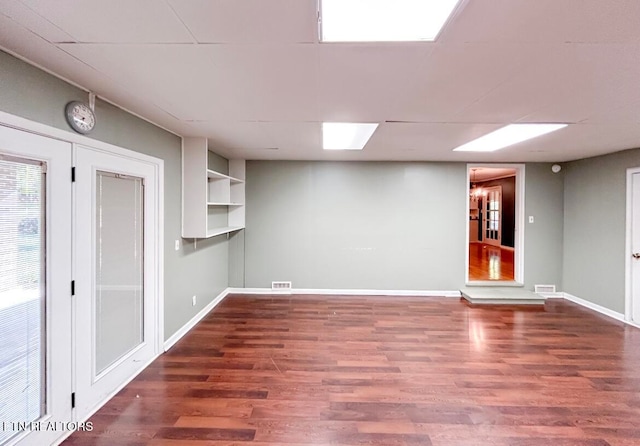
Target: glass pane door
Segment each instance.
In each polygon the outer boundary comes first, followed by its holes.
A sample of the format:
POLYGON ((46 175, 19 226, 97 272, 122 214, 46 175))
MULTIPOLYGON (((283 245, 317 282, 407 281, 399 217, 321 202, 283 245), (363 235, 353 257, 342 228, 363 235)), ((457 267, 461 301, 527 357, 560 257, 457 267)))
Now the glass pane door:
POLYGON ((485 212, 484 217, 484 239, 485 243, 499 246, 501 243, 501 187, 497 186, 485 188, 487 193, 484 203, 484 208, 485 212))
POLYGON ((143 280, 143 241, 144 237, 143 204, 144 191, 143 180, 139 178, 98 171, 96 175, 96 234, 95 345, 95 373, 98 375, 143 342, 144 299, 143 280))
POLYGON ((74 212, 76 219, 75 268, 76 282, 75 341, 76 415, 80 420, 90 415, 120 387, 138 373, 159 353, 162 337, 159 332, 160 272, 160 213, 158 165, 146 160, 139 160, 124 154, 107 152, 77 145, 75 149, 76 189, 74 212))
MULTIPOLYGON (((0 420, 7 426, 11 423, 26 423, 38 420, 46 413, 45 362, 46 341, 45 336, 45 280, 44 208, 45 163, 28 159, 0 155, 0 420)), ((0 445, 6 442, 19 430, 15 429, 0 429, 0 445)))
POLYGON ((0 123, 0 445, 25 446, 55 444, 64 433, 61 429, 39 429, 48 422, 66 423, 72 421, 71 395, 72 391, 72 329, 72 298, 71 294, 72 272, 72 189, 70 176, 72 155, 72 147, 70 143, 7 127, 0 123))

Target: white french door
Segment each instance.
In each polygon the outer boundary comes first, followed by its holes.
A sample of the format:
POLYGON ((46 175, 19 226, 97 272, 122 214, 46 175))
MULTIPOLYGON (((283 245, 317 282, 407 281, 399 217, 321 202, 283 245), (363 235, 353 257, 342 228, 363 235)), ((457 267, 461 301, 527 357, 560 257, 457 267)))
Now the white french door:
POLYGON ((76 147, 75 156, 76 183, 75 212, 75 283, 76 305, 74 314, 76 330, 76 399, 77 419, 83 420, 97 409, 115 392, 146 366, 158 353, 158 235, 157 226, 159 218, 157 180, 157 172, 154 164, 91 148, 76 147))
POLYGON ((0 445, 49 445, 62 434, 60 426, 72 421, 71 395, 72 391, 71 357, 72 353, 71 310, 71 176, 72 144, 10 128, 0 125, 0 445))
POLYGON ((502 214, 502 201, 501 194, 502 190, 500 186, 493 186, 484 188, 486 194, 483 200, 483 206, 484 210, 483 215, 483 242, 495 246, 501 246, 502 222, 501 223, 502 214))

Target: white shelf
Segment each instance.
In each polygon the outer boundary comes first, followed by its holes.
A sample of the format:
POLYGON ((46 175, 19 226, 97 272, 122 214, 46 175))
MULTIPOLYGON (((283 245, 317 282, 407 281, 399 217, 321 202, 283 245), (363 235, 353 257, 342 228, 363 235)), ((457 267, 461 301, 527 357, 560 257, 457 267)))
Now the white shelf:
POLYGON ((208 202, 207 205, 210 206, 244 206, 244 204, 243 203, 239 203, 221 202, 208 202))
POLYGON ((229 226, 231 227, 225 227, 209 229, 207 232, 206 237, 207 238, 225 234, 236 231, 244 229, 244 227, 233 227, 229 226))
POLYGON ((182 186, 182 237, 196 239, 207 238, 244 229, 245 223, 245 186, 244 182, 245 172, 245 161, 236 159, 228 160, 228 174, 213 170, 208 168, 211 156, 206 138, 184 137, 182 151, 182 186))
POLYGON ((230 180, 231 183, 244 183, 244 180, 237 178, 209 169, 207 169, 207 177, 212 180, 222 179, 226 179, 230 180))

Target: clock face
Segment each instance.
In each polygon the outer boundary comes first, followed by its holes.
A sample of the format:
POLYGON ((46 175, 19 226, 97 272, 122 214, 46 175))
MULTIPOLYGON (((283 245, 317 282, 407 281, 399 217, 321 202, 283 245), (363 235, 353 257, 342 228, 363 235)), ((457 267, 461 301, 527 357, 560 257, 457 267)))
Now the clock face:
POLYGON ((84 103, 77 101, 72 101, 66 105, 66 119, 72 129, 79 133, 85 134, 90 132, 94 128, 96 120, 93 111, 84 103))

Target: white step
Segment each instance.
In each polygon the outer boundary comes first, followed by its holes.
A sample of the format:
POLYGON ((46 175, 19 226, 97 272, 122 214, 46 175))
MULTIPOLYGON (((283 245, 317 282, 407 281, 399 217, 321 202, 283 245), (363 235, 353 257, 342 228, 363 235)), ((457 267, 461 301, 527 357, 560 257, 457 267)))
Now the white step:
POLYGON ((472 304, 507 304, 511 305, 518 304, 529 304, 540 305, 544 304, 545 298, 533 292, 519 288, 507 287, 468 287, 460 290, 463 297, 472 304))

